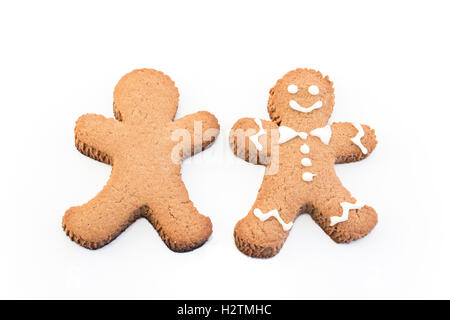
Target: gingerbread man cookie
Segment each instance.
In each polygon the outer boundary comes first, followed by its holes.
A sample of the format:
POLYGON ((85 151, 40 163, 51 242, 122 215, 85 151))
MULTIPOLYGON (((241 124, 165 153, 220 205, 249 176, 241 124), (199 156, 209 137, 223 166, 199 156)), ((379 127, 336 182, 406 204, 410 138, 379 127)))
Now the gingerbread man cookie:
POLYGON ((374 209, 354 199, 335 174, 334 164, 358 161, 367 157, 374 149, 377 143, 375 133, 370 127, 356 123, 339 123, 327 124, 334 106, 334 91, 332 82, 318 71, 307 69, 298 69, 288 73, 271 89, 268 104, 268 111, 272 121, 262 121, 258 119, 246 118, 240 119, 234 126, 230 135, 230 143, 235 154, 249 162, 266 165, 266 172, 256 200, 248 215, 237 223, 234 233, 236 245, 244 253, 253 257, 267 258, 276 255, 282 247, 297 216, 307 212, 335 242, 348 242, 364 237, 377 225, 377 214, 374 209))
POLYGON ((188 251, 201 246, 209 237, 212 231, 212 225, 210 219, 198 213, 189 197, 180 173, 180 165, 182 159, 204 149, 214 141, 219 131, 219 125, 216 118, 210 113, 202 111, 174 120, 178 105, 179 94, 174 82, 166 75, 153 69, 143 69, 130 72, 119 81, 114 91, 114 115, 117 120, 94 114, 87 114, 80 117, 77 121, 75 129, 75 145, 80 152, 96 160, 112 165, 111 176, 103 190, 94 198, 82 206, 69 208, 63 218, 63 228, 70 239, 89 249, 97 249, 109 243, 137 219, 143 217, 149 220, 169 248, 175 251, 188 251))

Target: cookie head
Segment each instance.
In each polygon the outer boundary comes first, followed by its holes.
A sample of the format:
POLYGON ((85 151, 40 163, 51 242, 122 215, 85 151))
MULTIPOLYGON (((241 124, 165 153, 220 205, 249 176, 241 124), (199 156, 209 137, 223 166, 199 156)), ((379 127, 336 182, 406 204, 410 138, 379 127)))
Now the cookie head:
POLYGON ((154 121, 167 122, 173 120, 178 107, 179 92, 174 83, 168 76, 159 71, 151 69, 139 69, 131 72, 122 77, 116 86, 114 92, 114 112, 116 119, 126 122, 134 124, 144 123, 148 121, 156 122, 154 121))
POLYGON ((328 76, 324 77, 320 72, 310 69, 296 69, 283 76, 270 91, 270 96, 268 105, 268 109, 271 119, 279 125, 287 126, 297 131, 304 131, 309 130, 326 125, 334 107, 334 91, 333 84, 328 78, 328 76))

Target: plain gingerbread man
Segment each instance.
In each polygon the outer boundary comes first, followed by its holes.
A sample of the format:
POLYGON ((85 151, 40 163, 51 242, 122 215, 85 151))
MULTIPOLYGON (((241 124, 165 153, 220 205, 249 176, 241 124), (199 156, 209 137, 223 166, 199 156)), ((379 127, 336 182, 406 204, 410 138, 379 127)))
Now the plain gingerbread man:
POLYGON ((78 119, 75 129, 75 140, 77 149, 82 153, 96 160, 112 165, 112 170, 110 178, 103 190, 94 198, 82 206, 70 208, 65 214, 63 220, 63 228, 71 239, 86 248, 95 249, 108 244, 137 219, 143 217, 150 221, 168 247, 175 251, 187 251, 201 246, 208 238, 213 230, 210 219, 198 213, 189 197, 180 173, 180 164, 182 159, 204 149, 214 141, 219 131, 219 125, 216 118, 208 112, 202 111, 174 120, 178 105, 179 94, 174 82, 166 75, 153 69, 142 69, 130 72, 121 79, 114 90, 114 113, 116 120, 93 114, 85 114, 78 119), (179 141, 183 135, 190 138, 179 141))
POLYGON ((354 123, 335 123, 327 125, 334 106, 334 91, 332 82, 317 71, 306 69, 297 69, 286 74, 270 91, 268 110, 272 122, 248 118, 241 119, 234 125, 230 137, 230 143, 235 154, 249 162, 266 165, 266 172, 256 200, 247 216, 237 223, 234 233, 236 245, 244 253, 253 257, 271 257, 277 254, 283 245, 297 216, 307 212, 335 242, 349 242, 363 237, 369 233, 377 223, 377 214, 373 208, 357 202, 344 187, 335 173, 334 164, 358 161, 367 157, 373 150, 377 143, 374 131, 367 126, 354 123))

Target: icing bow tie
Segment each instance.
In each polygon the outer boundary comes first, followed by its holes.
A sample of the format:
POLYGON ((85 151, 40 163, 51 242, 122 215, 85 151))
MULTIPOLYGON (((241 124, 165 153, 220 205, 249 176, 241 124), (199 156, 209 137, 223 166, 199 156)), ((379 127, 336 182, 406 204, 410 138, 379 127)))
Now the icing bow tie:
MULTIPOLYGON (((298 136, 304 140, 308 137, 308 133, 302 131, 298 132, 291 128, 286 126, 280 126, 279 131, 280 135, 279 142, 281 144, 290 140, 298 136)), ((309 135, 317 137, 325 144, 328 145, 331 138, 332 131, 330 125, 325 126, 320 128, 317 128, 309 132, 309 135)))

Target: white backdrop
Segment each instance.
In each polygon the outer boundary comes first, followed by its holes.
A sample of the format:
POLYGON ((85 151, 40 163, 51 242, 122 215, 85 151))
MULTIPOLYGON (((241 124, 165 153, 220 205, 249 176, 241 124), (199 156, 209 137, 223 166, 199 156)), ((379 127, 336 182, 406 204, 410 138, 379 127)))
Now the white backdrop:
POLYGON ((449 4, 444 1, 377 1, 372 4, 360 1, 163 1, 75 1, 70 3, 58 1, 10 1, 0 3, 0 104, 2 119, 0 130, 2 145, 0 189, 0 298, 299 298, 450 298, 449 211, 449 71, 449 4), (221 125, 221 136, 213 147, 183 164, 182 174, 192 199, 201 213, 211 217, 214 230, 211 239, 198 250, 182 254, 169 251, 147 220, 139 220, 111 244, 97 251, 87 250, 70 241, 61 229, 61 219, 66 209, 90 200, 107 181, 111 168, 79 154, 74 145, 73 129, 76 118, 87 112, 112 116, 112 92, 117 81, 127 72, 144 66, 165 71, 177 83, 181 96, 178 117, 201 110, 208 110, 217 116, 221 125), (298 67, 315 68, 328 75, 335 84, 336 106, 331 120, 363 122, 376 129, 379 145, 366 161, 338 166, 337 173, 354 196, 375 208, 379 214, 379 224, 370 235, 349 245, 337 245, 306 215, 299 218, 279 255, 269 260, 252 259, 240 253, 233 243, 233 226, 252 206, 265 170, 235 158, 227 144, 228 131, 237 119, 247 116, 268 119, 266 108, 269 89, 288 71, 298 67))

